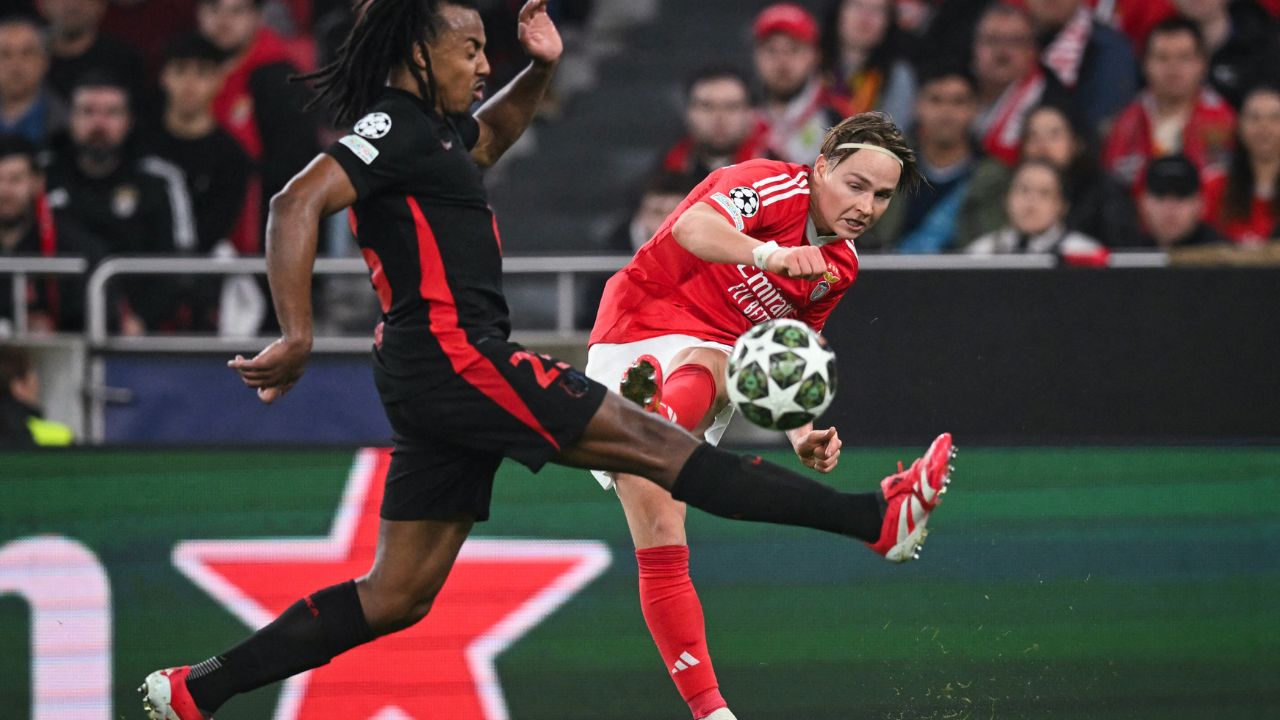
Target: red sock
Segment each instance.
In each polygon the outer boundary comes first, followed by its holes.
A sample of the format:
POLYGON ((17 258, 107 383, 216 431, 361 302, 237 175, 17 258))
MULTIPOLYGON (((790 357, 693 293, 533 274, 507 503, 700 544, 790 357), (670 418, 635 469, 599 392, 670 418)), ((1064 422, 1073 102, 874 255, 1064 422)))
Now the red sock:
POLYGON ((709 368, 696 364, 686 364, 678 367, 664 380, 662 394, 662 404, 675 415, 672 420, 691 432, 702 420, 715 401, 716 393, 716 383, 709 368))
POLYGON ((639 584, 642 613, 672 679, 695 718, 702 718, 727 705, 720 693, 707 646, 702 608, 688 572, 688 547, 675 545, 641 549, 635 551, 639 567, 639 584))

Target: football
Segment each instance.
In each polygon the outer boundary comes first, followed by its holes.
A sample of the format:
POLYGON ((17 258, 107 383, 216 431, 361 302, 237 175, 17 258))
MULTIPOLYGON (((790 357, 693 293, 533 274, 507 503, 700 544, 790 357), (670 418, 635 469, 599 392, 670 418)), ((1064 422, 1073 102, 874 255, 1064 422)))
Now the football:
POLYGON ((816 419, 831 404, 836 388, 835 357, 822 335, 803 323, 789 318, 764 322, 743 334, 733 348, 727 367, 727 388, 731 403, 751 422, 766 429, 787 430, 800 427, 816 419))

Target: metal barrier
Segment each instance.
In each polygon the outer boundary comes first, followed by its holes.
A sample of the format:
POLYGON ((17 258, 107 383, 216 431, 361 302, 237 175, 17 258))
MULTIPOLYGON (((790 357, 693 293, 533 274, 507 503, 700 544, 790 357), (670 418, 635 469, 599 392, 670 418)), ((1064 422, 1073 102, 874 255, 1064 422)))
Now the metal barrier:
MULTIPOLYGON (((88 440, 97 443, 104 437, 105 405, 115 396, 105 385, 104 353, 193 353, 257 351, 276 338, 272 336, 223 337, 207 335, 121 337, 109 334, 106 286, 117 277, 128 275, 217 275, 266 274, 266 261, 262 258, 199 258, 119 257, 105 260, 93 270, 86 283, 86 347, 88 355, 82 394, 88 401, 85 411, 88 440)), ((555 326, 551 331, 520 330, 516 339, 531 345, 584 345, 586 334, 573 328, 578 275, 612 273, 631 260, 630 255, 602 256, 543 256, 510 257, 503 259, 504 274, 555 276, 555 326)), ((860 259, 862 271, 1050 270, 1060 263, 1054 255, 868 255, 860 259)), ((14 275, 15 320, 16 340, 35 338, 27 333, 26 300, 27 276, 34 274, 73 275, 85 273, 88 262, 79 258, 0 258, 0 274, 14 275)), ((356 336, 316 336, 312 351, 321 354, 362 354, 368 352, 371 340, 368 334, 356 336)), ((313 269, 317 276, 365 276, 369 270, 359 258, 318 258, 313 269)), ((1108 264, 1112 267, 1154 268, 1168 265, 1167 254, 1157 253, 1113 253, 1108 264)))
POLYGON ((89 266, 86 259, 75 257, 13 257, 0 259, 0 275, 12 275, 12 298, 14 310, 13 331, 16 336, 26 335, 29 327, 27 305, 28 275, 83 275, 89 266))
MULTIPOLYGON (((167 336, 113 337, 108 334, 105 289, 108 282, 121 275, 201 274, 206 275, 265 274, 266 264, 264 258, 117 258, 105 260, 89 277, 87 292, 88 339, 93 350, 136 352, 198 352, 238 350, 265 345, 276 338, 268 336, 229 338, 206 336, 167 336)), ((504 275, 552 275, 556 277, 555 328, 551 333, 525 331, 518 333, 524 342, 586 340, 583 333, 575 331, 576 275, 613 273, 632 259, 628 255, 601 256, 545 256, 507 257, 503 262, 504 275)), ((1056 256, 1045 254, 1022 255, 869 255, 859 260, 862 271, 975 270, 1050 270, 1059 264, 1056 256)), ((318 258, 313 271, 317 275, 366 275, 369 268, 358 258, 318 258)), ((316 337, 313 345, 316 352, 363 352, 369 348, 368 335, 353 337, 316 337)), ((1113 267, 1163 267, 1169 263, 1165 253, 1113 253, 1108 264, 1113 267)))
MULTIPOLYGON (((202 274, 207 275, 266 274, 266 261, 262 258, 120 258, 104 260, 90 275, 87 288, 87 334, 92 347, 99 350, 133 352, 200 352, 234 350, 263 345, 276 338, 267 336, 231 338, 205 336, 170 336, 114 337, 109 334, 107 324, 106 285, 115 278, 124 275, 202 274)), ((572 327, 575 304, 576 274, 613 273, 630 260, 630 256, 578 256, 574 257, 517 257, 504 259, 504 275, 554 275, 556 279, 556 327, 551 333, 521 333, 522 339, 531 342, 541 339, 569 340, 581 337, 572 327)), ((368 267, 359 258, 318 258, 313 273, 318 276, 335 275, 366 276, 368 267)), ((368 334, 359 336, 316 337, 313 348, 317 352, 366 352, 370 346, 368 334)))

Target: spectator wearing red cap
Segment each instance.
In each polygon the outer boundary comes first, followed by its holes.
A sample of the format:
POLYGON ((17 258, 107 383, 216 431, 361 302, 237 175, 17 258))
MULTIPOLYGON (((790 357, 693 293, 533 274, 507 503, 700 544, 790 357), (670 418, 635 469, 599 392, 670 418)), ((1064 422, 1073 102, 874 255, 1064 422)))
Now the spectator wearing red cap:
POLYGON ((892 0, 834 0, 826 14, 822 37, 823 62, 840 114, 847 116, 876 109, 888 113, 899 127, 911 127, 917 82, 910 64, 905 60, 903 39, 897 26, 895 5, 892 0))
POLYGON ((750 89, 746 78, 741 72, 729 67, 715 66, 700 70, 686 81, 685 136, 664 156, 662 170, 702 177, 716 169, 766 155, 765 137, 767 129, 752 110, 750 89))
POLYGON ((817 156, 828 129, 839 123, 843 116, 835 109, 819 72, 818 27, 812 16, 799 6, 787 2, 768 6, 757 18, 754 27, 754 65, 765 98, 758 114, 768 129, 766 143, 770 156, 794 163, 812 163, 817 156))

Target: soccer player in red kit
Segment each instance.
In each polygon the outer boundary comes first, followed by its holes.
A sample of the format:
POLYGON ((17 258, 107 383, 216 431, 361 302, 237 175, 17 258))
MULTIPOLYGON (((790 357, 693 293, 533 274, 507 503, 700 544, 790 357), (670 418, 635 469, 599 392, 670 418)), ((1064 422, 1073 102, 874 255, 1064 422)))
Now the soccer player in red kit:
MULTIPOLYGON (((891 119, 877 112, 850 117, 829 131, 813 167, 770 160, 753 160, 714 171, 686 197, 634 259, 607 283, 591 338, 586 374, 620 391, 623 395, 716 444, 734 413, 724 386, 730 347, 742 333, 762 321, 794 317, 819 331, 859 272, 855 240, 880 219, 896 192, 920 182, 915 157, 891 119)), ((701 605, 689 576, 684 505, 641 477, 596 472, 602 485, 616 487, 637 549, 642 612, 672 678, 696 719, 729 720, 734 717, 720 693, 708 652, 701 605)), ((811 424, 786 433, 802 463, 823 473, 833 470, 842 445, 835 428, 815 430, 811 424)), ((897 533, 886 532, 872 548, 892 561, 914 558, 919 544, 899 545, 897 533)), ((950 451, 950 438, 944 434, 925 457, 950 451)), ((891 485, 911 470, 885 480, 891 485)))
MULTIPOLYGON (((282 335, 253 358, 235 357, 228 364, 264 402, 277 402, 302 378, 312 346, 311 280, 322 218, 347 208, 383 313, 370 344, 374 381, 393 433, 394 447, 384 482, 375 561, 367 573, 298 598, 272 621, 204 662, 166 667, 148 674, 139 689, 151 720, 208 720, 231 698, 321 666, 345 652, 418 623, 428 615, 474 525, 488 520, 496 472, 507 456, 536 471, 550 462, 643 475, 688 505, 728 519, 796 525, 899 548, 888 552, 913 552, 948 476, 949 439, 912 477, 890 478, 873 492, 843 492, 756 457, 728 453, 639 408, 567 364, 510 341, 510 314, 502 288, 502 251, 481 173, 504 153, 527 127, 552 78, 564 46, 542 0, 527 0, 519 14, 517 36, 531 63, 472 114, 489 72, 485 29, 474 0, 365 0, 357 6, 357 23, 332 63, 314 75, 318 102, 335 110, 339 122, 353 129, 305 167, 273 198, 267 230, 268 277, 282 335)), ((795 276, 822 274, 816 258, 777 250, 765 266, 795 276)), ((186 621, 180 608, 153 617, 155 628, 170 628, 186 621)), ((403 683, 365 689, 371 693, 415 692, 403 683)), ((448 670, 424 666, 423 674, 448 670)))

